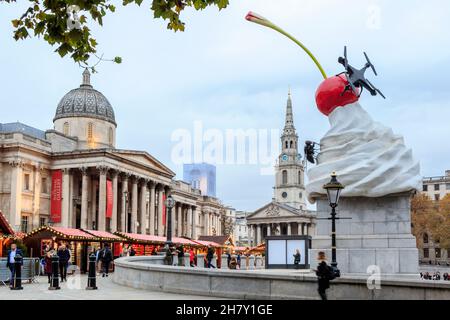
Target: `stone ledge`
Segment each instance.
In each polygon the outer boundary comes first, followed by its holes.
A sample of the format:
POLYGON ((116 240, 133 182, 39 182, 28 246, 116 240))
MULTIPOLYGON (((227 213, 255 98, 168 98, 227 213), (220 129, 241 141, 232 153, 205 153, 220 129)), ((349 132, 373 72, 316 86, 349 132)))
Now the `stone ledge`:
MULTIPOLYGON (((115 260, 115 272, 113 276, 113 281, 119 284, 136 288, 167 292, 210 296, 239 299, 318 299, 317 290, 317 278, 311 273, 297 273, 300 271, 253 271, 209 269, 185 267, 177 267, 153 264, 157 262, 158 258, 148 257, 126 257, 115 260)), ((441 299, 450 300, 450 283, 399 279, 386 279, 382 276, 381 285, 381 290, 368 290, 367 285, 367 275, 344 277, 334 280, 329 291, 329 298, 334 300, 347 299, 419 299, 441 299)))

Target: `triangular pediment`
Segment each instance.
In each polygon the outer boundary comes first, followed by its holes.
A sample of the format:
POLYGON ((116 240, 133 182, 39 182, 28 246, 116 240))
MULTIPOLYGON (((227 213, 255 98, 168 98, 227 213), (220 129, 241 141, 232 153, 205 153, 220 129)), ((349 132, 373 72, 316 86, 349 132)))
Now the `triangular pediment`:
POLYGON ((290 207, 286 205, 275 202, 271 202, 259 209, 254 212, 247 217, 247 221, 254 219, 269 218, 279 218, 294 217, 298 217, 302 214, 297 209, 290 207))
POLYGON ((175 176, 175 173, 162 163, 158 160, 146 152, 142 151, 122 150, 116 149, 112 152, 116 155, 124 159, 135 162, 135 163, 139 163, 146 166, 172 177, 175 176))

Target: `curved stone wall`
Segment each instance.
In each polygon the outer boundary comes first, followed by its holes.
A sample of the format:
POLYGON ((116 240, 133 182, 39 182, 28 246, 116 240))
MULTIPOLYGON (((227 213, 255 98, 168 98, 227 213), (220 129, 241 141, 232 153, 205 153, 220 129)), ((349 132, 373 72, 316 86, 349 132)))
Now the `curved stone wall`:
MULTIPOLYGON (((136 288, 157 291, 238 299, 318 299, 316 278, 313 274, 309 274, 299 271, 282 271, 278 272, 254 270, 229 270, 183 267, 176 267, 163 265, 163 255, 162 256, 125 257, 115 260, 115 271, 113 277, 115 283, 136 288)), ((328 293, 329 299, 337 299, 390 300, 394 299, 407 300, 432 300, 443 299, 450 300, 450 283, 415 280, 382 280, 380 290, 368 290, 366 278, 342 278, 333 281, 328 293)))

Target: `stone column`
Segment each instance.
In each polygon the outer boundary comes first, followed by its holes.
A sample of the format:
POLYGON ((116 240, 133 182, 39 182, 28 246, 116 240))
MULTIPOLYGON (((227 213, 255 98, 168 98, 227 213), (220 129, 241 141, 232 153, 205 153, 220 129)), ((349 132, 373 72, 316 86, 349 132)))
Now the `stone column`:
POLYGON ((310 235, 310 225, 308 222, 306 225, 306 234, 304 235, 310 235))
POLYGON ((138 209, 138 182, 137 177, 135 177, 132 182, 132 189, 131 193, 132 198, 131 203, 131 222, 130 220, 131 228, 131 232, 133 233, 137 233, 137 223, 138 219, 137 215, 138 209))
POLYGON ((161 184, 158 190, 158 236, 164 236, 164 227, 162 219, 163 215, 163 204, 164 186, 162 185, 161 184))
POLYGON ((89 182, 88 175, 88 169, 85 167, 81 167, 80 170, 82 174, 82 184, 81 205, 81 218, 80 225, 82 229, 89 229, 88 224, 88 180, 89 182))
POLYGON ((287 223, 287 234, 288 236, 292 235, 291 224, 292 223, 287 223))
POLYGON ((106 185, 108 168, 103 166, 99 167, 98 166, 100 178, 99 179, 99 204, 98 219, 97 230, 104 231, 106 231, 106 185))
POLYGON ((111 232, 115 232, 118 228, 117 224, 118 220, 118 192, 118 173, 113 171, 112 178, 113 197, 113 201, 112 216, 110 225, 111 231, 111 232))
POLYGON ((156 184, 153 182, 151 182, 150 189, 150 195, 149 212, 150 210, 149 217, 149 231, 151 235, 154 235, 155 233, 155 190, 156 184))
POLYGON ((18 231, 20 230, 21 222, 21 210, 22 200, 23 178, 23 165, 22 161, 17 159, 9 162, 12 168, 11 177, 11 188, 10 209, 10 213, 9 217, 11 225, 18 231))
POLYGON ((182 236, 182 203, 177 203, 177 231, 176 233, 178 237, 182 236))
POLYGON ((195 206, 193 206, 192 209, 192 213, 193 217, 192 222, 192 239, 197 239, 197 220, 198 214, 195 206))
POLYGON ((62 215, 61 224, 59 224, 63 227, 69 227, 69 215, 70 207, 69 209, 70 203, 70 171, 68 168, 64 168, 66 169, 63 169, 63 177, 62 198, 62 215))
POLYGON ((188 206, 187 217, 187 237, 192 238, 193 223, 192 222, 192 207, 190 206, 188 206))
POLYGON ((33 192, 34 190, 33 197, 33 215, 32 220, 33 229, 39 227, 40 220, 39 218, 40 208, 41 186, 41 172, 43 169, 41 165, 38 163, 35 167, 35 171, 34 178, 35 176, 33 192))
POLYGON ((305 235, 305 223, 301 223, 301 235, 305 235))
POLYGON ((121 205, 121 211, 120 226, 120 230, 123 232, 127 233, 128 231, 126 226, 127 224, 128 213, 126 212, 127 210, 127 200, 128 188, 128 184, 129 174, 124 174, 122 178, 121 193, 121 200, 122 198, 121 205))
POLYGON ((257 233, 255 246, 259 245, 262 241, 262 238, 261 225, 257 225, 257 233))
POLYGON ((141 183, 140 194, 140 206, 139 215, 140 233, 145 235, 146 231, 146 226, 147 228, 146 219, 147 214, 146 207, 147 209, 146 203, 147 189, 147 185, 148 181, 144 179, 141 183))
POLYGON ((96 217, 97 203, 97 192, 96 194, 97 188, 97 183, 96 179, 91 179, 91 212, 89 216, 88 214, 88 229, 93 229, 93 228, 94 221, 97 227, 96 217))
POLYGON ((271 236, 271 226, 269 223, 267 226, 267 236, 271 236))
POLYGON ((176 209, 176 207, 173 207, 171 211, 171 223, 172 237, 177 236, 176 229, 176 223, 177 225, 176 218, 177 214, 176 209))

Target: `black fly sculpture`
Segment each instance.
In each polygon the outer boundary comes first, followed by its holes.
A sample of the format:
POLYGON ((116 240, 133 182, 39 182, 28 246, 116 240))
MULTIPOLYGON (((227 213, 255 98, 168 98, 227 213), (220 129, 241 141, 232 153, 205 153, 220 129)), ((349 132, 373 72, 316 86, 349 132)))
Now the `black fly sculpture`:
POLYGON ((320 150, 320 144, 317 143, 312 141, 305 141, 304 153, 307 160, 309 162, 313 164, 315 164, 317 161, 317 154, 320 150))
POLYGON ((368 90, 372 96, 376 96, 378 94, 385 99, 386 99, 382 92, 377 88, 365 77, 365 73, 368 68, 371 68, 375 75, 378 75, 374 66, 371 62, 367 54, 364 51, 364 55, 367 61, 366 65, 361 69, 357 69, 352 66, 348 63, 347 54, 347 47, 344 47, 344 57, 339 57, 338 62, 343 65, 347 72, 340 73, 345 75, 349 83, 341 94, 342 96, 347 90, 352 90, 356 95, 360 96, 363 90, 364 89, 368 90), (361 89, 358 95, 357 87, 361 89))

